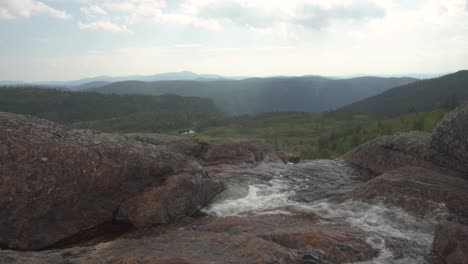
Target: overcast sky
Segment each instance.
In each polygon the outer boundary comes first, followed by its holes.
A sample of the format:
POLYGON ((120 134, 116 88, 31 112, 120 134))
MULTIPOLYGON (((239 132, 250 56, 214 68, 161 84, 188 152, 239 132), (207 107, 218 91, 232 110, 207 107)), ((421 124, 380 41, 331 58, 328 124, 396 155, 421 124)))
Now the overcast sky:
POLYGON ((434 73, 451 72, 468 68, 468 0, 256 0, 249 1, 233 0, 10 0, 0 0, 0 79, 33 81, 42 80, 66 80, 103 75, 118 76, 136 74, 151 74, 174 71, 188 70, 200 73, 211 73, 234 76, 304 75, 309 74, 328 75, 434 73))

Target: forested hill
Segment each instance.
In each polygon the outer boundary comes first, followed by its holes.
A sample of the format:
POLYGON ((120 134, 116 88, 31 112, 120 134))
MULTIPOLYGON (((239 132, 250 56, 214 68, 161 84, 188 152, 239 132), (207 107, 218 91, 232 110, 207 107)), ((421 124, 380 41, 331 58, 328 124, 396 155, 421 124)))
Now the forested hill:
POLYGON ((345 105, 380 93, 391 88, 416 81, 412 78, 394 78, 362 77, 350 79, 330 79, 321 77, 311 76, 309 77, 286 77, 264 78, 254 78, 242 80, 228 80, 207 82, 187 81, 169 81, 147 82, 133 81, 119 82, 91 89, 93 91, 104 93, 129 94, 144 94, 159 95, 169 93, 184 96, 194 96, 212 99, 226 114, 232 115, 253 114, 266 112, 283 111, 320 112, 340 107, 345 105))
POLYGON ((222 114, 210 99, 190 97, 184 97, 173 95, 152 96, 136 95, 110 95, 88 92, 71 92, 51 89, 0 87, 0 112, 9 112, 32 115, 71 126, 97 129, 107 131, 113 131, 130 132, 134 131, 165 132, 178 129, 188 129, 218 117, 222 114))
POLYGON ((349 105, 342 108, 341 110, 365 113, 373 113, 387 115, 391 115, 417 111, 428 111, 451 104, 455 104, 459 101, 463 101, 468 100, 468 70, 464 70, 437 78, 419 81, 391 89, 380 94, 349 105))

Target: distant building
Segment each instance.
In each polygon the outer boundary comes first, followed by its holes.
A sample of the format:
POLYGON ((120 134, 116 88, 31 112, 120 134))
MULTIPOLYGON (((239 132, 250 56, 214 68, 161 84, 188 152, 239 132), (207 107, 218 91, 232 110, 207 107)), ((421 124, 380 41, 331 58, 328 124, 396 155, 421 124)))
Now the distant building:
POLYGON ((189 130, 185 130, 179 131, 179 134, 186 135, 193 134, 197 133, 193 130, 191 129, 189 130))

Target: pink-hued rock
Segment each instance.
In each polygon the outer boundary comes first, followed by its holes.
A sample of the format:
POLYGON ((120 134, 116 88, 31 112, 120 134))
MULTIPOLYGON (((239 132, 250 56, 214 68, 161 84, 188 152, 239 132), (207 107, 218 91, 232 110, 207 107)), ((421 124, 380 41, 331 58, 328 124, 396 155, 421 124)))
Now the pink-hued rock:
POLYGON ((139 224, 157 224, 160 219, 170 219, 184 215, 206 204, 220 189, 220 184, 210 179, 193 158, 145 143, 128 140, 122 136, 83 130, 71 130, 51 122, 33 117, 0 112, 0 247, 27 250, 45 248, 62 240, 97 228, 101 225, 115 221, 115 214, 123 203, 130 204, 137 208, 143 206, 136 203, 141 202, 153 207, 150 213, 158 216, 145 215, 145 220, 132 216, 127 219, 139 224), (154 188, 176 189, 175 184, 182 184, 184 192, 179 192, 180 196, 168 195, 160 197, 171 201, 137 199, 138 195, 154 188), (192 204, 178 202, 188 195, 194 195, 192 204), (178 181, 173 178, 183 174, 185 181, 178 181), (153 203, 166 205, 157 208, 153 203), (157 218, 162 214, 170 217, 157 218))
POLYGON ((385 173, 372 179, 362 186, 354 190, 347 195, 350 198, 362 200, 380 199, 389 204, 401 207, 416 213, 425 214, 437 208, 443 204, 453 216, 462 219, 468 218, 468 180, 458 177, 446 175, 426 169, 418 167, 403 167, 385 173))
POLYGON ((436 259, 433 263, 450 264, 468 264, 468 226, 453 222, 447 221, 443 221, 438 224, 436 229, 432 249, 435 255, 436 259))

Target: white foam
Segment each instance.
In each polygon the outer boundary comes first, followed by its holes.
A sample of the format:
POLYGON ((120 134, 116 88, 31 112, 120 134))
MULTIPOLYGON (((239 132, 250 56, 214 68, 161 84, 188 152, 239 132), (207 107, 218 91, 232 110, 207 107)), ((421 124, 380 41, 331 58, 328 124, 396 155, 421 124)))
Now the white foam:
MULTIPOLYGON (((304 204, 300 206, 300 210, 310 213, 316 214, 326 219, 334 219, 339 218, 344 220, 353 226, 365 231, 368 237, 366 241, 368 244, 379 251, 379 256, 371 261, 359 263, 364 264, 388 264, 425 263, 424 257, 430 249, 433 238, 433 230, 438 218, 436 214, 432 217, 423 218, 412 215, 400 208, 383 206, 383 204, 371 204, 349 200, 345 202, 338 204, 325 201, 309 204, 304 204), (406 256, 396 259, 391 250, 386 245, 385 238, 397 238, 412 244, 412 252, 410 256, 406 256)), ((440 209, 437 214, 444 214, 445 210, 440 209)))
MULTIPOLYGON (((301 199, 305 194, 307 198, 317 196, 308 196, 308 189, 315 193, 320 192, 320 187, 326 184, 325 192, 330 190, 330 185, 334 184, 333 177, 329 182, 319 177, 295 177, 278 171, 271 174, 270 180, 259 184, 265 176, 254 178, 248 186, 243 178, 240 182, 231 182, 231 186, 208 207, 202 210, 207 214, 219 217, 257 215, 306 213, 320 216, 325 222, 345 222, 354 227, 363 230, 367 237, 366 242, 380 252, 377 258, 359 264, 403 264, 412 263, 416 264, 425 263, 424 257, 429 251, 432 243, 434 229, 438 218, 446 213, 446 208, 441 204, 435 204, 434 210, 424 217, 419 217, 411 214, 400 208, 386 206, 382 203, 368 203, 350 200, 342 202, 333 202, 326 200, 307 202, 300 202, 308 199, 301 199), (387 242, 392 244, 387 246, 387 242)), ((339 188, 343 188, 341 184, 337 186, 338 193, 342 193, 339 188)))
POLYGON ((228 216, 236 216, 249 213, 260 214, 288 214, 288 212, 281 209, 295 203, 288 198, 295 194, 294 191, 291 191, 289 186, 280 181, 274 179, 270 181, 268 185, 259 184, 255 185, 249 185, 248 190, 248 194, 244 197, 237 199, 229 199, 222 201, 215 202, 211 205, 202 211, 210 215, 221 217, 228 216))

